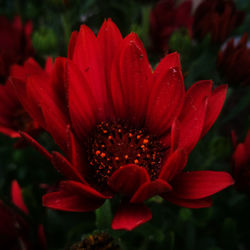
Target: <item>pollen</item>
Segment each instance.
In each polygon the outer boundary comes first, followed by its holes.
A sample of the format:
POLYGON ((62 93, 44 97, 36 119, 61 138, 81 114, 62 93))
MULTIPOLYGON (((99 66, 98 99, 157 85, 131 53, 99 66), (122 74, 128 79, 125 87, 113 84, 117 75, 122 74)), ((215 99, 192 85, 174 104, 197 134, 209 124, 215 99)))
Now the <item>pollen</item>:
POLYGON ((108 179, 116 170, 125 165, 130 164, 135 164, 146 169, 151 179, 154 180, 158 176, 161 166, 162 158, 166 149, 163 149, 162 145, 159 139, 152 135, 148 135, 143 129, 134 129, 122 124, 103 122, 98 124, 95 130, 91 134, 89 139, 87 142, 87 149, 90 171, 93 171, 93 179, 97 184, 106 185, 108 179))
POLYGON ((101 153, 100 157, 101 156, 103 158, 107 155, 105 153, 101 153))

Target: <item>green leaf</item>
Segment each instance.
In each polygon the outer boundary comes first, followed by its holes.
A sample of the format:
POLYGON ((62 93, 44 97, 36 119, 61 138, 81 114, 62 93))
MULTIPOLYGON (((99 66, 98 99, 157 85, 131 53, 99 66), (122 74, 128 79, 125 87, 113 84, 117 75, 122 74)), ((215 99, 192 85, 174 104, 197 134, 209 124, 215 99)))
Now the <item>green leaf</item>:
POLYGON ((106 200, 104 204, 100 208, 96 210, 96 225, 97 229, 101 230, 108 229, 110 228, 112 221, 112 215, 110 201, 108 200, 106 200))

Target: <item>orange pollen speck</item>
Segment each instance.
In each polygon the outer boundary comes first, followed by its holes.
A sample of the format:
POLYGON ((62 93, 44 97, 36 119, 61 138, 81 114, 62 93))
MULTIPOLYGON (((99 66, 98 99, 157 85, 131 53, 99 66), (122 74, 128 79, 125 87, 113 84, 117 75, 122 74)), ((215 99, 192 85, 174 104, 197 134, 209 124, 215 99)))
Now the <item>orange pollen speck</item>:
POLYGON ((154 180, 158 176, 161 166, 161 160, 165 152, 166 148, 163 148, 161 142, 155 137, 151 135, 145 135, 144 131, 128 127, 129 126, 108 122, 102 122, 96 126, 96 129, 92 131, 91 135, 87 141, 86 146, 87 156, 90 164, 89 165, 92 174, 89 175, 90 181, 97 183, 99 185, 107 185, 107 181, 114 172, 122 166, 129 164, 135 164, 146 169, 151 179, 154 180))

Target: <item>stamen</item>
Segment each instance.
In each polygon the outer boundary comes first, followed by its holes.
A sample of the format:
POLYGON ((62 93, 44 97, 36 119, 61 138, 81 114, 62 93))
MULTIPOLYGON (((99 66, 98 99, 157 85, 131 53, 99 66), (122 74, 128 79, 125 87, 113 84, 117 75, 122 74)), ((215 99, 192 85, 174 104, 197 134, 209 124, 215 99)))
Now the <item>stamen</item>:
POLYGON ((105 184, 114 171, 126 164, 135 164, 146 169, 151 179, 157 178, 161 165, 161 160, 165 150, 162 150, 161 142, 155 137, 151 135, 148 135, 142 130, 128 128, 127 126, 115 123, 101 122, 103 123, 98 124, 90 139, 88 141, 88 158, 92 172, 93 170, 93 177, 97 182, 97 184, 105 184))

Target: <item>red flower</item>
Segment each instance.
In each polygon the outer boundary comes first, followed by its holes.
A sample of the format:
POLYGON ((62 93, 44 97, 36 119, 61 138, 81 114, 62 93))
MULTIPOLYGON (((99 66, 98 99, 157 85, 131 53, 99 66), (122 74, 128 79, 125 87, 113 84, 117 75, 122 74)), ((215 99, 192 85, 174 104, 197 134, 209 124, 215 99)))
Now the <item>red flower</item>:
POLYGON ((195 12, 194 17, 193 30, 194 36, 198 39, 202 39, 208 34, 210 34, 212 39, 213 43, 223 43, 231 32, 238 26, 243 22, 245 15, 243 11, 237 11, 235 4, 233 0, 204 0, 198 7, 195 12))
POLYGON ((217 62, 218 68, 221 72, 221 73, 225 75, 227 79, 230 84, 241 84, 243 85, 250 84, 250 74, 249 70, 250 64, 250 48, 248 44, 248 36, 246 32, 242 37, 239 42, 236 42, 235 39, 232 39, 227 43, 226 47, 219 52, 217 62))
POLYGON ((163 0, 158 3, 152 10, 150 14, 150 32, 152 43, 153 49, 160 52, 166 53, 168 50, 168 42, 173 32, 181 28, 187 28, 191 36, 192 30, 192 25, 193 19, 191 15, 192 5, 192 1, 186 1, 177 6, 176 5, 173 0, 163 0))
MULTIPOLYGON (((28 113, 24 109, 17 96, 13 87, 8 80, 5 85, 0 85, 0 100, 1 98, 0 107, 0 132, 9 136, 13 138, 19 138, 20 136, 19 132, 20 130, 28 132, 35 136, 41 129, 37 122, 32 120, 28 113)), ((52 62, 51 58, 48 58, 45 69, 44 71, 33 59, 28 59, 24 64, 24 66, 20 66, 16 65, 12 66, 10 74, 12 77, 16 79, 21 88, 26 84, 27 77, 31 75, 43 74, 48 74, 52 66, 52 62)))
MULTIPOLYGON (((224 85, 212 90, 212 81, 201 81, 195 84, 185 93, 179 57, 177 53, 170 54, 164 58, 153 72, 149 64, 145 50, 137 35, 132 33, 123 39, 113 21, 109 20, 104 22, 97 36, 85 25, 81 26, 80 32, 73 32, 71 38, 68 51, 68 58, 56 58, 51 78, 31 77, 25 91, 19 91, 20 98, 28 101, 26 107, 30 114, 49 132, 65 154, 65 157, 58 152, 49 153, 25 132, 23 136, 39 149, 51 160, 53 164, 68 180, 62 181, 58 191, 46 194, 43 198, 43 204, 48 207, 61 210, 82 212, 94 210, 101 206, 106 199, 111 199, 117 192, 122 195, 123 201, 114 218, 112 228, 130 230, 151 219, 151 211, 143 204, 147 199, 158 194, 165 199, 182 206, 197 208, 211 206, 211 195, 225 188, 233 183, 231 176, 225 172, 202 171, 182 172, 187 162, 188 154, 200 139, 210 128, 219 114, 225 100, 226 86, 224 85)), ((14 80, 14 86, 19 87, 14 80)))
POLYGON ((233 163, 232 174, 235 180, 235 187, 241 192, 250 193, 250 142, 250 130, 249 130, 244 142, 245 143, 240 143, 237 145, 233 154, 233 163))
POLYGON ((0 43, 0 82, 4 83, 7 78, 8 78, 9 74, 10 66, 14 64, 22 64, 29 56, 33 55, 33 51, 31 38, 32 28, 32 22, 27 22, 23 27, 20 17, 18 16, 15 17, 11 23, 5 16, 0 16, 0 38, 1 36, 0 43))
POLYGON ((19 250, 23 249, 28 250, 38 249, 43 250, 47 249, 45 239, 45 237, 42 225, 39 225, 37 231, 38 239, 39 243, 34 243, 34 239, 30 237, 30 233, 32 229, 27 219, 24 214, 28 215, 29 213, 27 208, 23 200, 20 187, 17 181, 12 181, 11 192, 13 207, 7 206, 4 202, 0 200, 0 221, 1 219, 0 228, 0 244, 2 249, 19 250))

